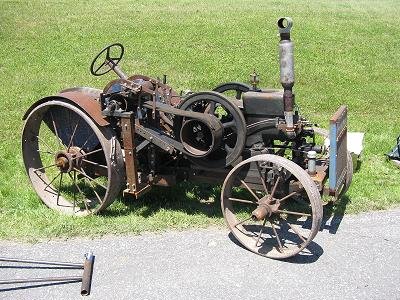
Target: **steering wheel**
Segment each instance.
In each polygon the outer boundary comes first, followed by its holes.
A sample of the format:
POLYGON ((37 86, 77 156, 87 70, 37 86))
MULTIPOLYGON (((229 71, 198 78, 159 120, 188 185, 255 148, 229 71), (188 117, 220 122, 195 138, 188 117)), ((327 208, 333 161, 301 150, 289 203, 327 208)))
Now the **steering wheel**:
POLYGON ((91 64, 90 69, 91 74, 95 76, 100 76, 106 74, 116 66, 117 66, 123 56, 124 52, 124 48, 122 44, 118 43, 115 43, 108 46, 101 50, 99 54, 95 57, 91 64))

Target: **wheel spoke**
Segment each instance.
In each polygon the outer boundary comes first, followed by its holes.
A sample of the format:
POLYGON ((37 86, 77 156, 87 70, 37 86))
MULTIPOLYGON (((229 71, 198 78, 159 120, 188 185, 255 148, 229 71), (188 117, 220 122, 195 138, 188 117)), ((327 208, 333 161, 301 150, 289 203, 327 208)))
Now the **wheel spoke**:
MULTIPOLYGON (((97 192, 96 191, 94 187, 91 183, 92 182, 88 181, 92 188, 92 189, 98 200, 101 205, 103 204, 103 202, 101 198, 97 192)), ((86 177, 84 178, 87 180, 88 180, 86 177)))
POLYGON ((55 154, 49 151, 46 151, 37 149, 36 151, 42 153, 51 154, 49 155, 53 155, 55 154))
POLYGON ((94 130, 89 137, 88 137, 80 148, 83 149, 84 147, 87 143, 94 135, 94 133, 95 135, 94 130))
POLYGON ((290 224, 290 223, 285 220, 285 221, 289 226, 299 237, 305 244, 306 240, 297 230, 298 229, 294 229, 296 228, 290 224))
POLYGON ((46 190, 48 186, 49 187, 62 173, 63 172, 59 172, 49 183, 45 186, 43 190, 46 190))
POLYGON ((257 167, 260 178, 260 180, 263 186, 264 190, 266 194, 267 195, 268 195, 268 191, 266 186, 265 181, 263 178, 261 171, 261 169, 257 161, 256 163, 257 167))
POLYGON ((82 161, 83 161, 96 166, 99 167, 101 167, 107 169, 107 166, 100 164, 97 163, 86 159, 82 159, 82 161))
POLYGON ((297 212, 282 210, 277 210, 277 212, 282 213, 294 215, 303 216, 311 217, 311 214, 309 214, 297 212))
POLYGON ((240 181, 245 188, 250 192, 257 201, 258 203, 260 199, 258 197, 249 187, 244 181, 245 180, 240 179, 240 181))
POLYGON ((78 172, 80 174, 93 182, 97 185, 105 189, 106 191, 107 189, 107 187, 95 181, 95 179, 94 179, 85 173, 78 169, 74 168, 74 170, 78 172))
POLYGON ((101 148, 100 149, 94 150, 90 152, 84 154, 78 155, 71 159, 73 160, 83 157, 99 152, 104 150, 101 148))
MULTIPOLYGON (((101 205, 102 203, 103 205, 103 202, 101 198, 96 191, 94 185, 93 187, 92 181, 90 181, 87 177, 83 177, 87 180, 88 180, 88 182, 90 185, 93 191, 97 197, 101 205)), ((82 168, 81 171, 87 176, 88 176, 84 170, 82 168)))
POLYGON ((271 193, 271 197, 273 197, 275 193, 281 177, 279 176, 277 179, 275 184, 273 188, 271 193))
POLYGON ((60 140, 56 124, 54 120, 53 114, 51 110, 50 109, 50 114, 52 121, 53 127, 57 140, 58 143, 60 148, 61 148, 62 150, 63 146, 61 142, 61 138, 60 140))
POLYGON ((293 192, 284 197, 276 201, 279 203, 280 203, 285 200, 288 199, 293 196, 297 194, 297 192, 293 192))
POLYGON ((232 201, 246 203, 253 204, 257 205, 257 203, 253 201, 242 199, 237 198, 233 198, 229 197, 228 199, 232 201))
POLYGON ((251 219, 252 217, 251 215, 250 217, 238 222, 233 226, 236 227, 241 224, 242 224, 247 221, 251 219))
POLYGON ((72 177, 70 173, 68 173, 71 179, 72 179, 75 186, 79 193, 82 194, 83 198, 83 200, 85 207, 87 211, 90 211, 88 205, 86 201, 86 197, 82 190, 81 190, 79 186, 76 182, 76 173, 74 173, 74 177, 72 177))
POLYGON ((62 181, 63 177, 63 173, 61 172, 60 171, 61 175, 60 178, 59 185, 58 189, 57 194, 56 204, 59 205, 59 199, 61 191, 62 181))
POLYGON ((69 150, 67 150, 69 153, 70 148, 72 145, 74 136, 75 136, 76 131, 79 124, 79 119, 75 126, 72 134, 70 138, 70 141, 69 141, 67 149, 69 150))
POLYGON ((38 140, 39 141, 44 144, 49 151, 53 154, 55 154, 55 151, 41 138, 37 135, 36 137, 38 140))
MULTIPOLYGON (((73 210, 75 213, 76 201, 76 189, 73 189, 74 193, 73 191, 73 210)), ((74 169, 74 173, 73 180, 74 184, 76 184, 76 172, 74 169)))
POLYGON ((38 170, 39 171, 52 167, 56 166, 58 164, 52 164, 50 165, 36 169, 34 170, 35 174, 38 170))
POLYGON ((264 223, 263 221, 262 227, 259 232, 256 242, 255 246, 256 248, 261 237, 262 232, 265 227, 265 226, 267 219, 268 218, 264 218, 264 223))
POLYGON ((283 249, 281 241, 277 232, 274 224, 272 221, 270 221, 271 227, 275 236, 276 239, 278 243, 279 249, 281 251, 282 251, 282 247, 283 249))

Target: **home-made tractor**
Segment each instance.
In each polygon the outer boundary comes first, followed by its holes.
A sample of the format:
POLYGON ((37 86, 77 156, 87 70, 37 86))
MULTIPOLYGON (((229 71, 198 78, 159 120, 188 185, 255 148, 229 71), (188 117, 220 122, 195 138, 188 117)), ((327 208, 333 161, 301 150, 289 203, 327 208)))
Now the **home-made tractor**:
POLYGON ((113 44, 103 49, 95 58, 90 67, 92 75, 99 76, 113 70, 119 78, 108 83, 103 90, 81 87, 67 89, 54 96, 43 98, 31 106, 24 116, 25 123, 22 140, 23 157, 28 175, 36 192, 46 205, 67 214, 82 215, 97 213, 107 208, 123 188, 123 194, 138 198, 154 185, 170 186, 184 180, 222 183, 221 206, 226 223, 238 241, 251 251, 272 258, 287 258, 299 253, 310 243, 320 228, 322 217, 322 196, 338 199, 348 188, 352 175, 352 165, 347 152, 347 109, 343 105, 331 118, 329 132, 316 127, 298 114, 293 95, 294 75, 293 44, 290 38, 292 23, 291 18, 281 18, 278 22, 279 33, 280 79, 283 89, 259 89, 257 73, 252 74, 251 85, 233 82, 221 84, 212 91, 179 94, 163 80, 140 75, 127 76, 118 66, 124 52, 122 44, 113 44), (329 136, 329 147, 316 143, 329 136))

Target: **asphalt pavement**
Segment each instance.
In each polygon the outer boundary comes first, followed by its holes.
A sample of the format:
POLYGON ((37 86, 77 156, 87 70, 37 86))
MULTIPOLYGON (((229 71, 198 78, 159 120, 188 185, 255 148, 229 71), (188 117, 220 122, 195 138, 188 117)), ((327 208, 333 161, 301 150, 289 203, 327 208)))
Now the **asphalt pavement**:
MULTIPOLYGON (((157 234, 149 233, 137 236, 109 236, 94 240, 82 239, 54 240, 32 244, 4 241, 0 241, 0 256, 60 261, 83 262, 85 251, 92 251, 96 255, 91 295, 86 297, 80 296, 80 283, 56 284, 52 285, 36 284, 0 285, 0 299, 206 299, 400 299, 400 209, 369 213, 327 220, 322 231, 318 234, 309 248, 311 255, 300 256, 284 261, 271 260, 252 253, 237 245, 227 230, 214 228, 183 231, 170 231, 157 234)), ((22 264, 0 262, 0 279, 82 275, 82 270, 22 268, 22 264)))

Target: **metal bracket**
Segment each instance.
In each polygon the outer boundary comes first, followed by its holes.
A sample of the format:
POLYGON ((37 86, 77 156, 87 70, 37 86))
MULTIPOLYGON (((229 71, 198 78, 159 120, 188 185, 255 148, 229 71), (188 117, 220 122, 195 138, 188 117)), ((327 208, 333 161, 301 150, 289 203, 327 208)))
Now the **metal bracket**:
POLYGON ((338 197, 340 189, 345 182, 347 171, 347 106, 341 106, 334 115, 330 118, 330 148, 329 171, 329 193, 333 196, 338 197))
POLYGON ((138 185, 137 171, 136 158, 136 152, 134 140, 135 136, 134 123, 134 113, 124 113, 121 118, 121 124, 123 143, 124 148, 125 152, 125 165, 127 181, 127 188, 124 193, 128 192, 129 193, 135 193, 138 185))

